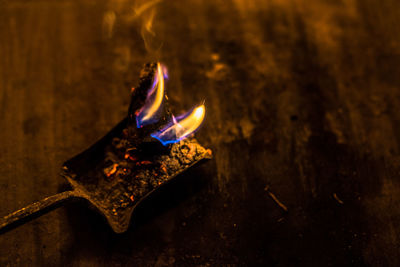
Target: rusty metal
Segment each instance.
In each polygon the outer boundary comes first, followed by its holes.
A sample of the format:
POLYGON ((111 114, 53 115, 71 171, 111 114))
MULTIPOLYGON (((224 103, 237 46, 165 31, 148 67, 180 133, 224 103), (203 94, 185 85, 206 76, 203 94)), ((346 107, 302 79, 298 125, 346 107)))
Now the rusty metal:
POLYGON ((163 115, 159 122, 153 125, 138 129, 134 123, 134 113, 143 103, 146 90, 153 79, 155 64, 146 64, 142 71, 139 86, 133 91, 128 116, 124 119, 99 141, 83 152, 64 163, 61 174, 72 187, 72 190, 63 192, 43 199, 8 215, 0 219, 0 231, 4 231, 26 221, 27 218, 42 214, 70 199, 79 198, 88 200, 100 213, 104 215, 114 232, 119 233, 125 232, 129 226, 132 213, 141 201, 170 181, 175 177, 189 168, 203 160, 211 158, 211 151, 202 147, 194 138, 189 138, 174 144, 164 147, 158 142, 149 138, 149 133, 161 127, 171 116, 167 102, 164 108, 163 115))

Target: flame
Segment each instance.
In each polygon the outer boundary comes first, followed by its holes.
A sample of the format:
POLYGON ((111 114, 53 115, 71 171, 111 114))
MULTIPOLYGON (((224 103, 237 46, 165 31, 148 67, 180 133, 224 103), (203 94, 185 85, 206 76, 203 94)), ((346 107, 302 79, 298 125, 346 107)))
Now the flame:
POLYGON ((143 107, 137 112, 136 117, 137 127, 140 128, 146 125, 154 123, 158 121, 158 112, 160 111, 164 97, 164 73, 166 68, 159 63, 157 63, 157 72, 154 79, 152 86, 147 95, 145 103, 143 107))
POLYGON ((160 141, 164 146, 168 144, 177 142, 185 138, 189 135, 193 133, 199 128, 203 121, 205 116, 205 105, 203 104, 181 116, 177 118, 174 117, 172 118, 173 122, 169 124, 164 128, 160 131, 151 134, 152 137, 160 141))

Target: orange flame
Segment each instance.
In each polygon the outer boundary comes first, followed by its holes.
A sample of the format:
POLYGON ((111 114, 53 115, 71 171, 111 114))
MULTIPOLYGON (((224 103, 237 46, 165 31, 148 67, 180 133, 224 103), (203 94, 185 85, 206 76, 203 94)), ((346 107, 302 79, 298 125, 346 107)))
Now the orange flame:
POLYGON ((145 104, 139 111, 136 115, 137 126, 140 127, 156 122, 158 118, 157 114, 161 108, 164 97, 164 72, 165 67, 164 67, 159 63, 157 63, 157 70, 152 87, 147 96, 145 104))
POLYGON ((176 125, 178 129, 177 134, 179 136, 185 136, 189 135, 195 131, 201 124, 203 121, 205 114, 205 108, 204 104, 203 104, 193 110, 191 114, 179 121, 176 125))
POLYGON ((186 114, 175 119, 173 116, 173 123, 165 127, 165 128, 158 132, 151 134, 151 136, 157 139, 164 145, 177 142, 185 138, 196 131, 199 128, 203 121, 205 116, 205 106, 206 105, 202 104, 186 114))

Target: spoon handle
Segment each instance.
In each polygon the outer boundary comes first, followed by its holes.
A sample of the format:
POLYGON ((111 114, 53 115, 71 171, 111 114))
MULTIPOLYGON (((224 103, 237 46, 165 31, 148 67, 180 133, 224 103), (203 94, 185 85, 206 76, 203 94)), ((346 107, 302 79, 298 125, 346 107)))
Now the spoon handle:
POLYGON ((60 193, 50 196, 31 204, 8 215, 0 219, 0 233, 2 233, 13 228, 18 225, 26 222, 33 217, 37 215, 37 217, 46 213, 52 209, 50 208, 55 208, 60 207, 56 205, 61 203, 68 199, 74 197, 74 191, 65 191, 60 193))

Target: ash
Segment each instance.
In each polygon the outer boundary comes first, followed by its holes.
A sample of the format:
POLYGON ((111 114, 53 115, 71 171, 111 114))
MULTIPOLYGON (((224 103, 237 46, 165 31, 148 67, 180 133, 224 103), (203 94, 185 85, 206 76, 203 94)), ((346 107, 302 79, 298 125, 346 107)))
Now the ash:
POLYGON ((87 194, 105 210, 109 211, 110 215, 116 216, 120 216, 123 211, 134 206, 147 195, 202 159, 211 157, 211 151, 202 147, 194 138, 189 138, 174 144, 170 145, 162 150, 156 149, 152 152, 145 151, 141 148, 133 145, 127 138, 122 137, 113 139, 111 144, 106 149, 105 156, 103 161, 98 168, 92 171, 85 177, 81 177, 78 182, 84 185, 87 194))

